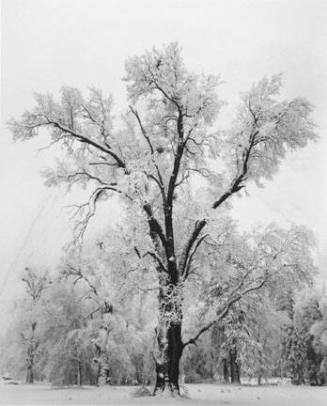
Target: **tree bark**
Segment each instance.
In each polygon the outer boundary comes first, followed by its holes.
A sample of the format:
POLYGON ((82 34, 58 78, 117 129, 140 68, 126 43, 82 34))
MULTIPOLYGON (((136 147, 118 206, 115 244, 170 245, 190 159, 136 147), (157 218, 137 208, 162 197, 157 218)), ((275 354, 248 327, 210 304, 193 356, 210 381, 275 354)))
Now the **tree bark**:
POLYGON ((26 383, 29 384, 33 384, 34 382, 34 373, 33 369, 34 365, 34 359, 36 351, 38 347, 38 342, 35 338, 35 331, 37 324, 37 322, 33 322, 31 326, 32 333, 29 342, 27 349, 27 359, 26 357, 27 364, 26 383))
POLYGON ((102 324, 99 330, 98 338, 94 342, 96 353, 96 357, 94 361, 97 366, 96 379, 97 386, 102 386, 111 383, 110 374, 108 353, 107 352, 107 347, 110 331, 112 307, 105 302, 103 313, 103 317, 102 324))
POLYGON ((97 365, 96 378, 96 385, 99 386, 103 386, 107 384, 111 383, 110 377, 109 362, 107 355, 106 350, 99 347, 97 347, 97 358, 94 359, 95 364, 97 365))
POLYGON ((236 348, 232 348, 229 352, 230 360, 230 369, 231 383, 240 384, 240 367, 239 363, 237 359, 237 350, 236 348))
POLYGON ((82 384, 82 370, 81 372, 82 368, 81 361, 79 360, 77 360, 77 377, 76 382, 78 386, 81 386, 82 384))
POLYGON ((30 363, 27 368, 26 380, 26 384, 33 384, 34 382, 33 366, 30 363))
POLYGON ((180 292, 176 293, 176 288, 171 285, 168 288, 168 295, 163 295, 164 289, 161 289, 159 295, 159 322, 156 331, 156 347, 153 353, 155 363, 156 375, 156 381, 153 396, 159 391, 163 392, 167 386, 172 393, 180 394, 179 381, 179 365, 183 350, 183 344, 181 335, 182 325, 182 313, 180 292))
POLYGON ((228 384, 229 382, 229 375, 228 362, 226 358, 225 357, 222 361, 223 367, 223 379, 225 384, 228 384))
POLYGON ((178 394, 180 393, 179 382, 179 367, 181 356, 182 356, 183 346, 181 338, 181 323, 170 323, 165 332, 159 336, 157 335, 158 348, 157 355, 155 356, 156 382, 153 394, 155 395, 158 391, 163 392, 166 388, 167 384, 170 391, 178 394))

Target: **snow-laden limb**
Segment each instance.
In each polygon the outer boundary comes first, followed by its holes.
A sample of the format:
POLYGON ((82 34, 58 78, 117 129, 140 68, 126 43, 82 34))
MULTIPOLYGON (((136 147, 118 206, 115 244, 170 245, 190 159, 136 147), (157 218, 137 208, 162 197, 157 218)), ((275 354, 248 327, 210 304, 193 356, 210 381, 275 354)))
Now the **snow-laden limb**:
POLYGON ((219 278, 215 278, 214 274, 209 274, 209 281, 205 282, 202 315, 209 313, 208 320, 204 317, 199 317, 202 322, 193 336, 185 341, 183 345, 185 347, 191 344, 195 344, 201 336, 215 325, 219 324, 228 314, 233 305, 255 292, 263 288, 267 289, 277 284, 275 283, 295 286, 310 280, 315 270, 309 249, 312 244, 312 236, 306 229, 295 226, 289 230, 284 230, 271 225, 265 230, 248 235, 246 238, 235 235, 228 236, 229 241, 225 240, 224 249, 219 249, 214 240, 210 242, 210 251, 205 253, 200 262, 202 268, 220 266, 227 275, 218 274, 219 278), (208 254, 214 257, 214 261, 208 263, 207 258, 208 254))

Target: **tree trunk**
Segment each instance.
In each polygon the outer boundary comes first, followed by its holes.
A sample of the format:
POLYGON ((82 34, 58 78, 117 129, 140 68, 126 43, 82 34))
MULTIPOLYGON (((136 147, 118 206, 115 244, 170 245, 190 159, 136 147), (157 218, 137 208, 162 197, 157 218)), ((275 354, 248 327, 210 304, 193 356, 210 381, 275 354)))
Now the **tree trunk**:
POLYGON ((98 386, 103 386, 111 383, 110 377, 109 366, 107 360, 102 360, 100 361, 98 377, 97 382, 98 386))
POLYGON ((159 322, 156 331, 156 347, 153 353, 155 363, 156 375, 156 382, 153 394, 154 395, 159 391, 163 392, 167 386, 172 393, 180 394, 179 381, 179 365, 183 350, 183 346, 181 334, 182 326, 182 312, 180 292, 177 292, 176 288, 171 285, 168 289, 168 295, 163 295, 162 288, 159 295, 159 322))
POLYGON ((76 382, 78 386, 82 385, 82 381, 81 366, 81 361, 79 360, 77 360, 77 382, 76 382))
POLYGON ((228 362, 226 358, 225 357, 222 361, 223 367, 223 380, 225 384, 229 383, 229 375, 228 362))
POLYGON ((166 388, 167 384, 171 392, 175 392, 179 394, 179 365, 182 354, 183 347, 181 337, 181 323, 170 323, 164 335, 157 335, 158 347, 159 351, 157 356, 155 356, 156 380, 154 395, 159 391, 163 392, 166 388))
POLYGON ((236 348, 232 348, 229 353, 230 357, 230 369, 231 383, 241 384, 240 383, 240 367, 237 358, 237 350, 236 348))
POLYGON ((30 363, 27 368, 26 380, 26 384, 33 384, 34 382, 33 366, 30 363))
POLYGON ((98 349, 98 353, 97 356, 98 357, 93 360, 97 367, 96 374, 96 385, 99 386, 103 386, 107 384, 111 383, 110 376, 109 364, 106 352, 98 349))
POLYGON ((34 373, 33 369, 34 365, 34 359, 36 351, 38 347, 38 342, 35 338, 35 331, 37 324, 37 322, 33 322, 31 325, 32 335, 31 333, 31 338, 29 339, 29 343, 27 349, 27 359, 26 357, 27 364, 26 383, 29 384, 33 384, 34 382, 34 373))
POLYGON ((112 310, 104 312, 103 318, 103 322, 99 330, 98 338, 94 342, 96 353, 96 357, 94 360, 97 366, 96 381, 97 386, 102 386, 111 383, 110 375, 109 362, 107 351, 107 347, 110 331, 111 318, 110 313, 111 315, 112 310))
POLYGON ((171 323, 171 324, 168 330, 168 376, 170 388, 177 391, 179 394, 179 365, 182 354, 183 349, 181 335, 181 322, 179 323, 171 323))

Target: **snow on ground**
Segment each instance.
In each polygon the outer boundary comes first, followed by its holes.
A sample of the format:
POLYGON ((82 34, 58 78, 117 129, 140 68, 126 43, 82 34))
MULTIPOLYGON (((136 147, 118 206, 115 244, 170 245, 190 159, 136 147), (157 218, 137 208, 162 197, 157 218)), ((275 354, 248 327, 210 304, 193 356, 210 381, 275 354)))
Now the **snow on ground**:
POLYGON ((69 388, 61 388, 44 385, 15 385, 1 384, 0 389, 0 405, 142 405, 146 406, 155 405, 200 405, 258 406, 327 406, 327 387, 293 386, 263 386, 259 387, 249 386, 233 386, 209 384, 187 385, 189 398, 173 398, 169 395, 154 397, 133 397, 137 387, 122 386, 69 388))

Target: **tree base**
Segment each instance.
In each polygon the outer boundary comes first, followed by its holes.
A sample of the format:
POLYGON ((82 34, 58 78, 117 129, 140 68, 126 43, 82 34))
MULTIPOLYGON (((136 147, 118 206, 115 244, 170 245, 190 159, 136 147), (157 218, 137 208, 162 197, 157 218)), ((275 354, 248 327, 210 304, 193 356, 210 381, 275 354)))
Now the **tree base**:
POLYGON ((153 395, 149 389, 144 386, 138 388, 134 394, 132 395, 135 397, 148 397, 153 396, 153 395))

